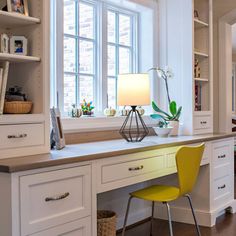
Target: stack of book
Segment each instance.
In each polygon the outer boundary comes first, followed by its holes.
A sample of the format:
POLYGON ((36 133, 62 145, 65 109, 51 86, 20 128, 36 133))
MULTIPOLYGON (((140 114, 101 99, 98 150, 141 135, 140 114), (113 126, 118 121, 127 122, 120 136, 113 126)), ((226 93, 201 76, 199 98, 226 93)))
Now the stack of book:
POLYGON ((3 113, 5 99, 7 83, 9 68, 9 62, 3 62, 2 66, 0 68, 0 115, 4 114, 3 113))

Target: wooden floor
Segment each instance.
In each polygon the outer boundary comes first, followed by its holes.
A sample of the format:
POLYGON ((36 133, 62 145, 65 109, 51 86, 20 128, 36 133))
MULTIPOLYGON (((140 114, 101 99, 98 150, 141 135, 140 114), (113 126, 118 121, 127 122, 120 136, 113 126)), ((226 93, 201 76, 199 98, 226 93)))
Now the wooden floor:
MULTIPOLYGON (((201 228, 201 232, 202 236, 236 236, 236 215, 227 214, 223 216, 218 218, 216 226, 212 228, 202 227, 201 228)), ((174 236, 196 236, 195 227, 192 225, 185 224, 173 222, 173 226, 174 236)), ((154 227, 153 236, 169 236, 168 225, 169 224, 165 221, 161 220, 155 220, 154 225, 154 227)), ((149 236, 149 228, 150 224, 149 223, 145 223, 132 229, 128 230, 125 236, 149 236)))

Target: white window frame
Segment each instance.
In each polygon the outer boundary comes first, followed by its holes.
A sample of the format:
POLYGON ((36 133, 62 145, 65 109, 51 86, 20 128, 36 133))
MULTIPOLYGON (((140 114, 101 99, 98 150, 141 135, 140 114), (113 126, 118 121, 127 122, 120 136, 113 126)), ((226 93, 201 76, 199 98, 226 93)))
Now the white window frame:
MULTIPOLYGON (((57 51, 57 55, 53 57, 51 61, 53 69, 52 77, 55 80, 51 83, 53 87, 51 90, 51 107, 54 106, 61 107, 58 105, 62 104, 62 96, 59 96, 59 94, 64 94, 63 75, 63 63, 64 59, 63 54, 63 50, 56 50, 63 48, 63 32, 63 18, 64 14, 63 9, 63 0, 52 0, 52 8, 56 9, 56 14, 54 14, 56 18, 57 26, 54 35, 56 32, 55 42, 54 40, 51 46, 53 52, 57 51)), ((67 133, 71 133, 85 131, 106 130, 113 129, 119 129, 125 117, 117 116, 112 118, 108 118, 101 114, 93 118, 88 119, 86 118, 74 119, 67 116, 63 116, 68 114, 62 114, 63 130, 67 133)), ((97 28, 99 48, 98 49, 99 62, 97 74, 98 76, 98 91, 107 91, 107 79, 101 79, 103 78, 107 78, 107 61, 105 56, 106 54, 107 46, 105 43, 101 43, 102 41, 102 35, 107 35, 107 27, 103 27, 100 22, 107 19, 106 13, 102 15, 98 14, 99 27, 97 28), (105 51, 103 55, 99 52, 102 50, 105 51), (103 65, 103 70, 100 70, 101 64, 103 65)), ((153 12, 154 12, 153 23, 154 38, 153 39, 158 46, 159 44, 159 38, 156 30, 158 27, 158 3, 151 2, 153 3, 147 3, 147 7, 153 12)), ((97 95, 97 100, 100 102, 99 107, 96 103, 97 108, 102 111, 106 108, 107 94, 98 92, 97 95)), ((157 123, 145 114, 144 119, 147 125, 152 126, 157 123)), ((153 59, 153 65, 158 65, 157 48, 152 48, 155 52, 153 59)), ((158 80, 153 81, 152 77, 152 86, 153 91, 157 91, 157 84, 159 84, 158 80)), ((97 8, 104 8, 109 0, 101 0, 101 4, 97 8)), ((138 53, 136 59, 136 63, 139 67, 141 62, 138 53)), ((136 29, 139 29, 139 16, 136 22, 136 29)), ((156 93, 152 93, 152 97, 156 100, 157 98, 156 93)), ((140 49, 139 41, 136 41, 136 47, 140 49)), ((139 14, 142 12, 138 10, 139 14)), ((144 66, 142 65, 140 68, 144 66)), ((137 73, 138 71, 136 67, 137 73)))
MULTIPOLYGON (((97 62, 94 66, 95 70, 94 73, 94 98, 96 110, 96 116, 103 116, 103 111, 107 106, 108 103, 107 98, 108 78, 107 71, 107 44, 108 46, 107 37, 107 11, 111 10, 119 14, 129 15, 132 19, 132 44, 130 48, 132 48, 132 72, 134 73, 138 72, 138 17, 138 13, 133 11, 118 7, 112 4, 104 3, 103 1, 97 2, 93 0, 80 0, 86 4, 90 4, 95 7, 95 11, 97 22, 95 25, 95 31, 96 39, 94 40, 95 46, 94 50, 96 55, 95 60, 97 62)), ((63 113, 64 103, 64 74, 79 76, 81 74, 79 71, 75 72, 64 72, 63 60, 64 60, 64 50, 57 50, 57 58, 61 58, 61 60, 57 62, 57 75, 62 75, 57 77, 58 78, 57 85, 57 104, 61 109, 63 117, 69 114, 63 113)), ((75 36, 64 33, 63 26, 62 28, 64 17, 63 0, 59 0, 57 7, 57 35, 63 35, 63 38, 57 37, 57 42, 58 48, 63 48, 63 40, 64 36, 69 37, 81 39, 80 35, 79 37, 75 36)), ((78 97, 77 99, 77 104, 79 104, 78 97)), ((77 90, 80 88, 76 88, 76 92, 77 90)))

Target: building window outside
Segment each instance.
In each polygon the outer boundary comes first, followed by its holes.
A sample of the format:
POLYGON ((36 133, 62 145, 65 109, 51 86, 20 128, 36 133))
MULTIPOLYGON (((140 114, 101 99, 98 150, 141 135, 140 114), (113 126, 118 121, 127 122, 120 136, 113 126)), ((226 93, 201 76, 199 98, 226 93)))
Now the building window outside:
MULTIPOLYGON (((93 101, 99 108, 103 108, 109 106, 117 108, 117 102, 116 98, 117 90, 117 74, 132 73, 137 71, 137 14, 126 9, 120 9, 111 5, 107 5, 99 1, 82 0, 64 0, 64 69, 63 90, 63 104, 60 104, 61 108, 65 112, 69 111, 72 104, 78 105, 85 99, 88 101, 93 101), (106 35, 100 35, 101 29, 105 29, 106 35), (108 64, 105 67, 104 62, 108 64), (107 17, 100 17, 105 15, 107 17)), ((100 112, 97 108, 96 112, 100 112)))

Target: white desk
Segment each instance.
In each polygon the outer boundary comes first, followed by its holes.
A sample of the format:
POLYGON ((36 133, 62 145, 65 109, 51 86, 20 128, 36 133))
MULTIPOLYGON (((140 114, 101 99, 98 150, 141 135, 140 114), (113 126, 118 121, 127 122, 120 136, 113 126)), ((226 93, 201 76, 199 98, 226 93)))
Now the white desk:
MULTIPOLYGON (((204 141, 206 145, 198 182, 192 194, 194 204, 200 225, 211 226, 215 224, 216 217, 224 209, 230 207, 235 213, 234 189, 233 144, 234 146, 233 135, 210 135, 161 139, 154 137, 148 137, 143 143, 135 144, 128 144, 121 140, 68 146, 65 150, 47 155, 43 155, 4 160, 0 160, 0 171, 5 172, 0 174, 0 181, 2 201, 0 203, 0 236, 23 236, 27 235, 42 236, 56 236, 62 234, 70 236, 72 232, 80 236, 96 236, 96 220, 97 202, 102 206, 109 206, 118 213, 118 224, 122 223, 129 191, 131 191, 135 184, 151 181, 163 182, 172 184, 176 183, 176 177, 170 174, 176 173, 175 158, 175 153, 179 145, 193 145, 204 141)), ((173 219, 181 222, 192 223, 190 210, 183 201, 176 201, 172 206, 173 219)), ((131 213, 130 222, 149 215, 148 208, 145 208, 144 214, 136 215, 131 213)), ((158 207, 158 217, 166 218, 163 209, 158 207)), ((141 213, 136 206, 133 212, 141 213)))

